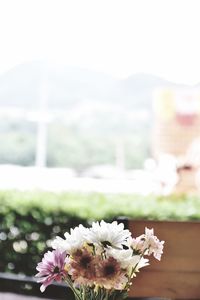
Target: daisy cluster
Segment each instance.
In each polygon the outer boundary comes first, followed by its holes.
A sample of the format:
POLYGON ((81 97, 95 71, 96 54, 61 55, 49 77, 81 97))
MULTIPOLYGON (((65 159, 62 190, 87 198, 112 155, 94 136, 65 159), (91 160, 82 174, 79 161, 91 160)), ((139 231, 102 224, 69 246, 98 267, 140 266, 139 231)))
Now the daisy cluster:
POLYGON ((38 282, 42 282, 41 289, 42 293, 53 281, 65 281, 73 291, 77 299, 87 299, 83 297, 88 290, 96 293, 103 291, 110 294, 114 291, 127 291, 131 284, 132 279, 141 268, 148 265, 149 261, 145 256, 153 255, 156 259, 160 260, 163 252, 163 247, 164 241, 159 241, 155 235, 153 229, 145 228, 145 233, 138 237, 132 239, 130 230, 124 229, 124 224, 115 222, 109 223, 102 221, 100 223, 95 221, 89 229, 81 225, 64 234, 65 238, 56 237, 52 244, 53 251, 48 251, 44 256, 42 260, 37 266, 37 272, 38 282))

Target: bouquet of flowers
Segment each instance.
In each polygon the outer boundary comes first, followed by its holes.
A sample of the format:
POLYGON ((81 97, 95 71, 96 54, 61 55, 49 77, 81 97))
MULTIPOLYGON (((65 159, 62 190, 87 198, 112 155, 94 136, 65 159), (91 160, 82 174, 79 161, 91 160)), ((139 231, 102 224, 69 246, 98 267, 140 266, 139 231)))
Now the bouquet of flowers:
POLYGON ((46 287, 55 281, 59 282, 64 281, 72 290, 76 300, 106 300, 125 299, 133 279, 140 268, 147 266, 149 261, 145 256, 153 255, 156 259, 160 260, 163 252, 163 247, 164 241, 159 241, 152 229, 145 228, 145 233, 138 237, 132 239, 130 230, 124 229, 123 223, 118 224, 116 221, 109 223, 102 221, 92 223, 91 228, 86 228, 81 225, 64 234, 65 240, 57 236, 52 242, 53 251, 49 251, 45 253, 43 259, 37 266, 37 274, 38 282, 42 283, 41 288, 42 293, 46 287))

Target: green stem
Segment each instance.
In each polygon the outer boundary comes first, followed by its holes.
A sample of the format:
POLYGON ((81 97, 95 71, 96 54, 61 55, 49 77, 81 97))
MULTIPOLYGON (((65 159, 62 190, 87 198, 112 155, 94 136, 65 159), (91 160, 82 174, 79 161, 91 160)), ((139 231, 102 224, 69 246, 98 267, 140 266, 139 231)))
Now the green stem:
POLYGON ((82 300, 86 300, 86 291, 84 286, 83 288, 82 297, 83 295, 82 300))
POLYGON ((76 288, 74 288, 73 284, 70 278, 67 276, 65 279, 66 282, 73 292, 75 296, 76 299, 78 300, 82 300, 79 293, 78 292, 76 288))
POLYGON ((106 290, 106 293, 105 300, 108 300, 109 294, 109 290, 106 290))
POLYGON ((145 253, 147 249, 145 249, 140 255, 140 260, 139 261, 132 270, 130 277, 125 287, 125 290, 129 288, 130 286, 131 280, 132 282, 132 277, 141 259, 144 255, 144 253, 145 253))

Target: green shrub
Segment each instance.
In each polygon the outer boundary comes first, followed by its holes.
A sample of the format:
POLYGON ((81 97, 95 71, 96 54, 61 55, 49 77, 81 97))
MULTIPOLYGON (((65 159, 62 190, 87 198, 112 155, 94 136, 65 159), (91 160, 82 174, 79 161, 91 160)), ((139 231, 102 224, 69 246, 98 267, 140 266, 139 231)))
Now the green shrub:
POLYGON ((197 197, 188 197, 184 196, 180 197, 175 196, 169 197, 159 197, 151 196, 145 197, 129 195, 106 195, 94 193, 90 194, 70 193, 30 192, 8 191, 0 191, 0 251, 1 255, 0 264, 0 272, 10 271, 17 273, 23 273, 27 275, 34 275, 37 262, 39 262, 44 252, 48 249, 51 240, 57 235, 61 235, 65 232, 81 223, 87 226, 94 220, 111 220, 120 216, 126 216, 135 219, 174 220, 200 220, 200 199, 197 197))

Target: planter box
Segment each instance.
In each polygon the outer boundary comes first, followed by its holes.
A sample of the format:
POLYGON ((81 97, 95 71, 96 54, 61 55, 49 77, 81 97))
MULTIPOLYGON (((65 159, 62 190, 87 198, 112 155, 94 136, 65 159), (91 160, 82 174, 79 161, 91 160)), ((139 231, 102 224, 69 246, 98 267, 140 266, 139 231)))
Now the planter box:
POLYGON ((143 234, 145 227, 154 228, 155 235, 161 240, 165 241, 163 257, 160 262, 156 260, 152 257, 150 260, 150 265, 142 270, 135 279, 129 294, 132 297, 164 297, 172 299, 200 299, 200 222, 181 222, 159 221, 135 221, 129 220, 127 225, 134 237, 143 234))

